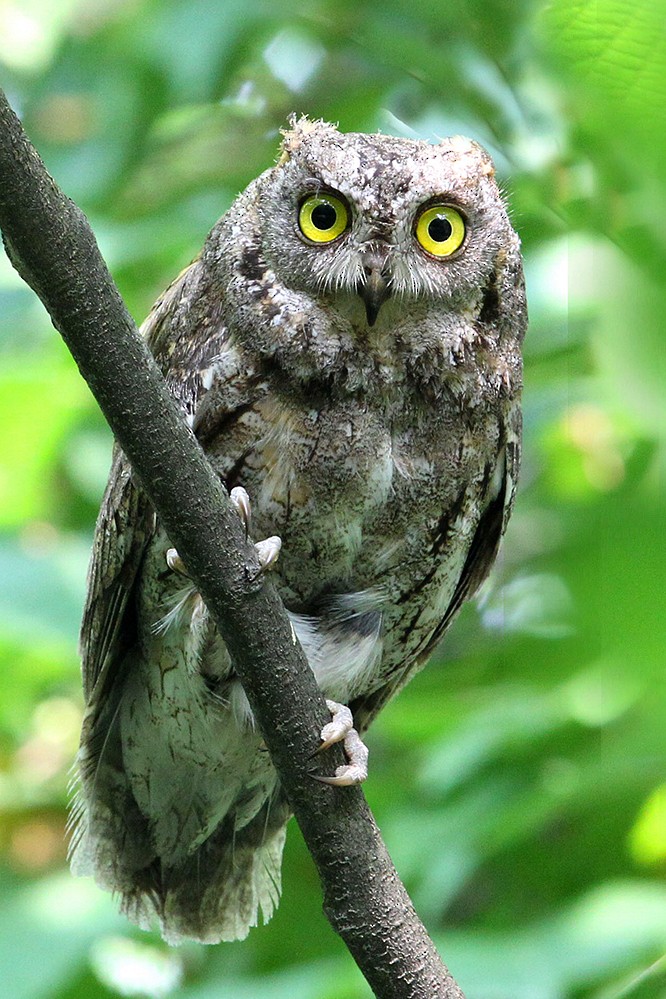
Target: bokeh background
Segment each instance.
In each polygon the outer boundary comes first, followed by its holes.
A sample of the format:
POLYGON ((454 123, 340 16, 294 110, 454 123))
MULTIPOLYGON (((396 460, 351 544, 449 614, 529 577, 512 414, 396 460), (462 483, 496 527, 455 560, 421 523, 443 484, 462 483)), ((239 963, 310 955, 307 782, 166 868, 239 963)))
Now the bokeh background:
MULTIPOLYGON (((666 13, 660 0, 554 0, 550 5, 529 0, 291 0, 0 0, 0 80, 55 178, 88 214, 112 272, 138 321, 162 288, 196 254, 208 229, 245 184, 274 161, 281 127, 292 110, 339 122, 342 128, 427 138, 461 132, 480 140, 493 154, 524 243, 531 321, 526 348, 525 455, 520 494, 499 564, 477 603, 467 607, 431 664, 384 713, 369 735, 372 767, 366 791, 400 873, 444 956, 470 999, 660 999, 666 998, 666 733, 664 504, 666 355, 663 328, 665 309, 666 13)), ((273 921, 239 944, 172 950, 118 917, 112 898, 66 872, 66 792, 82 714, 76 642, 93 523, 109 463, 111 433, 42 308, 2 256, 0 266, 0 975, 6 999, 110 999, 121 995, 213 999, 368 999, 370 992, 321 913, 318 880, 296 825, 291 826, 285 861, 283 903, 273 921)))

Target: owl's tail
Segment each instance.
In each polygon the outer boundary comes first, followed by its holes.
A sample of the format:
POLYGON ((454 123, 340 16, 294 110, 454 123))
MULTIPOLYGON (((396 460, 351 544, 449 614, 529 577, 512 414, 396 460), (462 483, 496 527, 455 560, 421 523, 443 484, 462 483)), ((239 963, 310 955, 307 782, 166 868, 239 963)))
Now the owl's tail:
POLYGON ((162 871, 162 882, 158 890, 138 891, 134 890, 124 893, 121 908, 130 919, 146 930, 152 927, 157 916, 163 938, 173 946, 190 939, 206 944, 245 939, 251 928, 258 924, 260 912, 264 924, 269 920, 278 904, 281 892, 281 863, 287 826, 282 826, 258 847, 243 845, 241 833, 235 842, 228 843, 213 869, 196 854, 183 870, 162 871))
POLYGON ((150 850, 149 829, 139 830, 137 823, 145 822, 135 808, 131 831, 125 824, 132 813, 126 801, 124 828, 109 821, 109 815, 88 806, 79 798, 70 855, 72 872, 78 876, 93 876, 99 886, 121 896, 121 909, 129 919, 146 930, 158 923, 164 940, 173 945, 189 940, 210 944, 243 939, 258 922, 260 913, 264 923, 269 920, 278 904, 281 892, 281 865, 289 809, 278 794, 271 802, 267 802, 254 818, 242 828, 234 830, 231 821, 224 822, 197 850, 176 865, 167 865, 150 850))

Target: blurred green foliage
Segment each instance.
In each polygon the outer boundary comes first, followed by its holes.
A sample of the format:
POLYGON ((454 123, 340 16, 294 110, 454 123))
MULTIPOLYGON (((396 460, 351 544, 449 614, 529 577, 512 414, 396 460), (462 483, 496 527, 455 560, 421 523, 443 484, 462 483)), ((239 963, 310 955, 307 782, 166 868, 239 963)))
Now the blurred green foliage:
MULTIPOLYGON (((525 457, 520 496, 499 565, 477 604, 466 608, 437 657, 374 725, 368 797, 412 898, 470 999, 666 999, 666 732, 664 503, 666 355, 662 330, 666 304, 663 176, 666 163, 666 21, 663 5, 653 0, 517 0, 365 0, 227 0, 0 0, 0 64, 3 85, 57 181, 88 213, 115 278, 137 319, 200 246, 207 230, 242 186, 274 160, 280 128, 291 110, 340 122, 342 128, 427 137, 462 132, 480 140, 494 156, 524 242, 531 318, 526 350, 525 457)), ((156 937, 136 931, 117 915, 111 898, 65 872, 65 825, 68 770, 74 757, 81 711, 76 640, 92 526, 107 469, 111 438, 90 395, 36 299, 1 258, 0 295, 0 975, 6 999, 77 999, 126 995, 207 999, 363 999, 369 991, 321 913, 316 873, 294 825, 285 860, 283 904, 273 921, 240 944, 168 950, 156 937)))

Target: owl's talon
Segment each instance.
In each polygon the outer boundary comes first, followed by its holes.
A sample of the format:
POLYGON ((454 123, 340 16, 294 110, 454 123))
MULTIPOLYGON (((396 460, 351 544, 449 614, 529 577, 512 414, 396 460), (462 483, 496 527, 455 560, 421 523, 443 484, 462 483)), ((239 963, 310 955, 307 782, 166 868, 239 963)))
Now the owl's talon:
POLYGON ((368 760, 369 752, 358 733, 353 726, 353 717, 349 707, 327 699, 326 704, 332 715, 332 720, 324 726, 321 732, 322 743, 316 752, 321 752, 337 742, 342 742, 349 763, 338 767, 332 777, 313 775, 316 780, 334 786, 350 786, 362 783, 368 777, 368 760))
POLYGON ((188 578, 189 578, 189 574, 183 562, 175 548, 169 548, 166 553, 166 561, 168 568, 172 571, 188 578))
POLYGON ((229 497, 236 509, 244 525, 246 538, 250 530, 251 516, 251 506, 249 494, 242 486, 236 486, 229 492, 229 497))
POLYGON ((259 542, 254 545, 260 564, 260 572, 264 573, 273 567, 277 561, 282 544, 281 540, 278 536, 273 536, 259 542))

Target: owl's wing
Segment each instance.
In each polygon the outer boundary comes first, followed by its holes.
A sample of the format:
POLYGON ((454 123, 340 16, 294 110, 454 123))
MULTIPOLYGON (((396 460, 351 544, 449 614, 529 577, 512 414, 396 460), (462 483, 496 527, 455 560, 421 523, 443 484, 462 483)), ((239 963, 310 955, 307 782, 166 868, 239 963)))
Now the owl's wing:
POLYGON ((129 463, 119 447, 115 444, 111 470, 97 522, 88 574, 87 591, 80 636, 84 698, 89 703, 96 688, 98 693, 112 664, 120 659, 133 638, 133 630, 126 618, 127 603, 141 560, 144 547, 154 531, 154 515, 146 496, 134 480, 129 463))
MULTIPOLYGON (((155 532, 156 518, 148 498, 133 474, 128 460, 116 444, 110 474, 95 531, 80 638, 84 694, 88 703, 93 697, 98 704, 103 689, 113 678, 126 650, 134 640, 135 628, 129 601, 146 546, 155 532)), ((223 351, 227 332, 220 320, 212 329, 197 315, 205 273, 201 262, 198 258, 170 285, 155 305, 141 329, 164 373, 171 390, 192 423, 198 402, 211 385, 210 366, 223 351)), ((223 406, 223 393, 217 392, 216 405, 223 406)))

